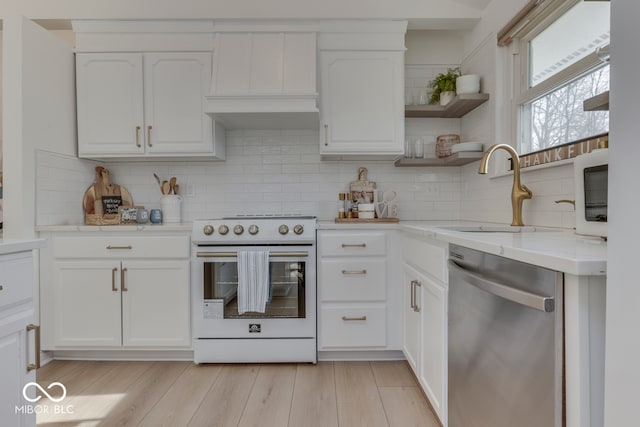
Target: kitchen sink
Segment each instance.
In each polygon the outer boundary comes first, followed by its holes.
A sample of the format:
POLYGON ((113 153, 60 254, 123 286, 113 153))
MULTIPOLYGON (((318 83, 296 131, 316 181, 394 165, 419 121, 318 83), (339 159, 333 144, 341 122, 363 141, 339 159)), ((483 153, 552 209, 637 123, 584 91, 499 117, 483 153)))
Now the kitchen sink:
POLYGON ((554 230, 531 226, 520 226, 498 225, 460 225, 458 226, 449 226, 437 227, 443 230, 462 232, 473 232, 496 233, 520 233, 529 232, 552 231, 554 230))

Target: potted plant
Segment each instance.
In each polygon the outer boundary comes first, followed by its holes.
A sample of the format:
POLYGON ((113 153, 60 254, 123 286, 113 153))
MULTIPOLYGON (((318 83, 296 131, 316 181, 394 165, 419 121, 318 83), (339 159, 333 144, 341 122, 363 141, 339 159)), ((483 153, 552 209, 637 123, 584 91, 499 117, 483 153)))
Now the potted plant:
POLYGON ((430 104, 435 104, 440 103, 440 105, 445 105, 455 97, 456 85, 456 78, 461 75, 460 69, 458 68, 449 68, 446 73, 439 74, 430 82, 429 86, 433 91, 430 100, 430 104))

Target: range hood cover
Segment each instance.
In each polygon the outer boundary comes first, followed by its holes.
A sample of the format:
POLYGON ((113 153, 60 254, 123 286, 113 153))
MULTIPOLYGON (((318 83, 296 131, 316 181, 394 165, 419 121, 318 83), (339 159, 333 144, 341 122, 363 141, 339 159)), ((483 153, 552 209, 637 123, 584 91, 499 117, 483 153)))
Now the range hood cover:
POLYGON ((319 111, 316 104, 318 94, 291 95, 223 95, 207 96, 205 112, 228 129, 306 129, 317 130, 319 126, 319 111))

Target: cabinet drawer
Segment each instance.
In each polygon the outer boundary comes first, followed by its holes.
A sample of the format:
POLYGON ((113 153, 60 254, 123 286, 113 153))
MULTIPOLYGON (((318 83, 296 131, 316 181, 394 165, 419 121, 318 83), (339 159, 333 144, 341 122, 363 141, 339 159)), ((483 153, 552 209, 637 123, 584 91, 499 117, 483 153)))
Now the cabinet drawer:
POLYGON ((373 307, 361 306, 352 307, 329 307, 321 309, 320 330, 320 345, 321 349, 344 347, 386 347, 386 306, 373 307))
POLYGON ((0 308, 31 299, 33 295, 34 279, 34 266, 31 252, 23 252, 21 253, 11 254, 0 256, 0 308))
POLYGON ((319 233, 319 250, 320 256, 357 256, 386 255, 386 236, 384 232, 364 232, 360 233, 352 232, 341 232, 337 233, 319 233))
POLYGON ((406 262, 428 273, 443 283, 447 283, 446 262, 447 252, 445 248, 441 247, 407 236, 403 240, 403 256, 406 262))
POLYGON ((189 245, 190 237, 186 236, 147 236, 143 237, 137 236, 92 236, 70 237, 53 237, 53 254, 55 258, 111 258, 115 259, 128 258, 188 258, 190 249, 189 245))
POLYGON ((361 259, 357 258, 345 261, 337 259, 321 259, 319 268, 320 276, 320 293, 322 301, 384 301, 386 297, 386 264, 384 259, 361 259))

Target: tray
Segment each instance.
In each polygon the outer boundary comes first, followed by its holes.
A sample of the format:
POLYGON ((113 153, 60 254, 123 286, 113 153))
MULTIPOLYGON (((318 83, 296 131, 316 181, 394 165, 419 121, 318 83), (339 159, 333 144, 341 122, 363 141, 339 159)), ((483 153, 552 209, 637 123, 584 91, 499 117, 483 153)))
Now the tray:
POLYGON ((335 218, 335 223, 399 223, 399 218, 375 218, 371 219, 361 218, 335 218))

